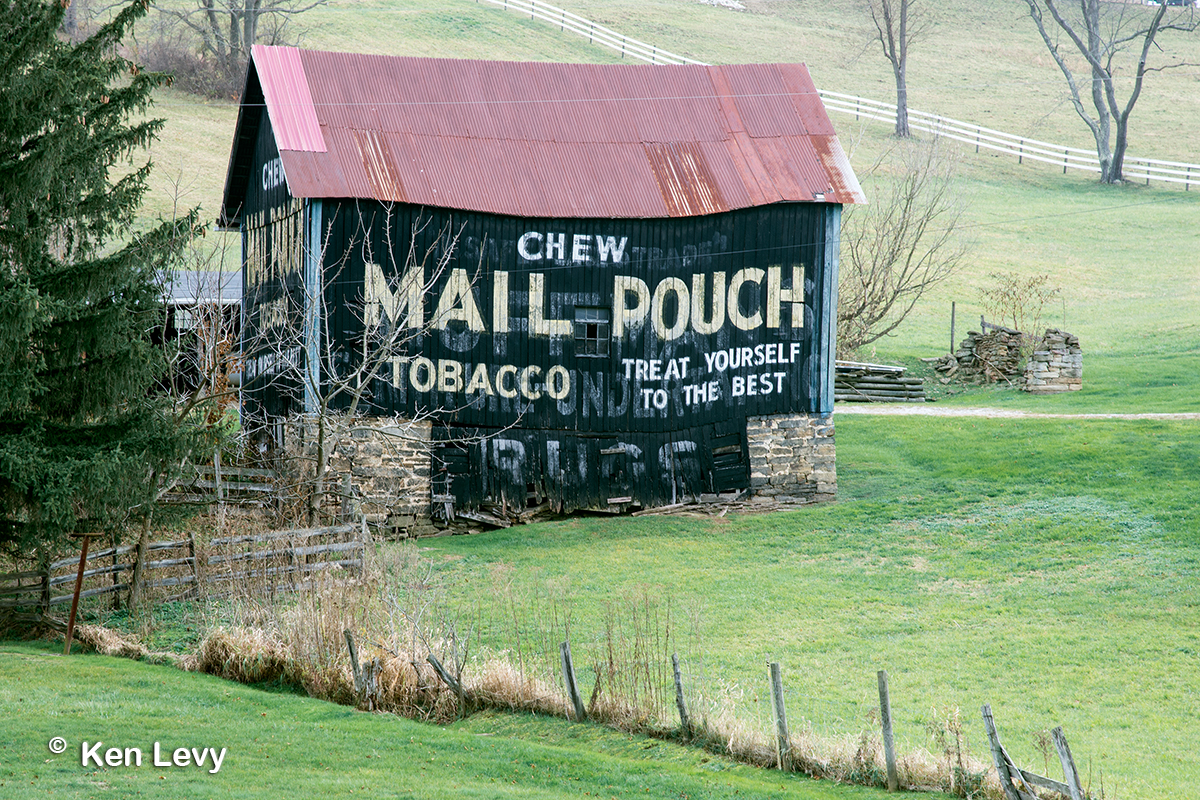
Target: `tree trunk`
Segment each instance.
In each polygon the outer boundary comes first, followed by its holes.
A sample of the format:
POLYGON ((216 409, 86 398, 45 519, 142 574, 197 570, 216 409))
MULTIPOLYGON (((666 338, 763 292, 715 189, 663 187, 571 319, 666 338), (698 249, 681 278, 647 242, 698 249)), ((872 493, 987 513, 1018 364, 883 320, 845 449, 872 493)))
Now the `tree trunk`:
POLYGON ((899 138, 908 138, 912 135, 909 127, 907 101, 906 72, 906 65, 902 62, 894 69, 897 91, 897 105, 895 131, 895 136, 899 138))

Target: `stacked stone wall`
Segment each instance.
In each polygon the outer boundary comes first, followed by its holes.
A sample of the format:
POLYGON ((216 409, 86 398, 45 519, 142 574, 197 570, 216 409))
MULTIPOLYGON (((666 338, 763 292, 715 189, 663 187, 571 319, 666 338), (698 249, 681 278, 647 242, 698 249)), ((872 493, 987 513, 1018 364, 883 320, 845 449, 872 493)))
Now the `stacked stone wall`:
POLYGON ((1078 337, 1057 329, 1048 329, 1026 363, 1024 390, 1031 393, 1046 394, 1080 390, 1082 386, 1082 352, 1078 337))
POLYGON ((747 423, 747 442, 749 451, 751 490, 755 496, 783 504, 806 503, 834 499, 836 495, 836 460, 833 417, 827 416, 792 414, 748 418, 747 423))
MULTIPOLYGON (((430 532, 432 427, 429 421, 414 422, 400 418, 349 418, 335 417, 327 420, 327 439, 331 451, 325 485, 329 501, 342 509, 364 514, 372 521, 411 535, 430 532)), ((319 434, 317 420, 309 418, 294 418, 287 425, 285 450, 301 481, 311 481, 316 467, 319 434)))

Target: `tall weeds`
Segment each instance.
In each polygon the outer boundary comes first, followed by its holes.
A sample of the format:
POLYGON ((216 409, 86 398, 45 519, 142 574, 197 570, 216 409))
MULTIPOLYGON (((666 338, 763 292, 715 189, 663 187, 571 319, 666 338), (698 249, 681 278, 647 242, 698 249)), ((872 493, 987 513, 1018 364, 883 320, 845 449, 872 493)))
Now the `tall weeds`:
MULTIPOLYGON (((694 635, 681 648, 672 603, 653 587, 644 587, 606 606, 599 629, 583 632, 575 622, 569 585, 550 583, 532 599, 515 595, 509 566, 493 568, 488 585, 471 590, 492 592, 491 603, 458 607, 449 600, 457 589, 412 545, 367 550, 371 554, 359 578, 332 572, 317 575, 297 594, 250 593, 221 606, 196 655, 194 668, 246 683, 282 683, 300 688, 315 697, 442 723, 477 709, 496 708, 570 717, 559 668, 559 644, 570 641, 592 720, 620 730, 663 738, 684 739, 676 717, 671 655, 681 651, 687 705, 692 717, 691 744, 763 768, 778 766, 771 725, 746 716, 744 692, 737 683, 707 680, 694 635), (346 631, 355 639, 360 663, 375 676, 367 697, 357 684, 346 643, 346 631), (462 687, 461 695, 446 686, 428 661, 432 655, 462 687), (475 644, 482 639, 509 643, 503 651, 475 644)), ((1000 787, 984 763, 970 756, 958 709, 936 710, 926 728, 934 753, 920 748, 899 757, 900 782, 905 788, 945 790, 963 798, 1003 798, 1000 787)), ((784 768, 844 782, 883 786, 885 772, 881 743, 872 717, 860 731, 839 736, 821 735, 805 719, 793 720, 790 754, 784 768)))

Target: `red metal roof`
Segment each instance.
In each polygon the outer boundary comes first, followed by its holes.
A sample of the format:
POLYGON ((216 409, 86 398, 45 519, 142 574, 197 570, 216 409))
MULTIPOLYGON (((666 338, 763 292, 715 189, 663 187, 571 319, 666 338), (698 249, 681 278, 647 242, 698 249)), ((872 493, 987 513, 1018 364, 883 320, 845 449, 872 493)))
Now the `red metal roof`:
MULTIPOLYGON (((548 217, 654 217, 699 215, 782 201, 863 202, 865 198, 803 64, 708 66, 603 65, 499 62, 362 55, 255 46, 252 57, 279 148, 289 190, 294 197, 369 198, 510 215, 548 217)), ((227 185, 226 208, 238 206, 227 185)))

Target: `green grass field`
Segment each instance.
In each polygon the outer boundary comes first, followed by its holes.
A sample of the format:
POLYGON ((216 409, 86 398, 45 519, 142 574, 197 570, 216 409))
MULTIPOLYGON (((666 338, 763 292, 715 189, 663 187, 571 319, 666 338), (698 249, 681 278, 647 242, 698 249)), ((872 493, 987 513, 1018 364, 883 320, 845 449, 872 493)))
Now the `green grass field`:
POLYGON ((602 660, 604 620, 632 596, 670 605, 680 649, 710 685, 737 682, 748 716, 767 703, 765 662, 778 659, 786 672, 792 709, 823 733, 857 733, 874 704, 874 671, 889 669, 898 735, 914 746, 929 746, 925 730, 935 708, 961 707, 975 751, 983 755, 979 707, 990 701, 1013 754, 1032 767, 1043 765, 1032 741, 1037 731, 1063 724, 1078 758, 1122 797, 1186 796, 1200 779, 1200 765, 1193 748, 1200 705, 1194 686, 1200 662, 1200 541, 1200 516, 1193 499, 1200 494, 1200 428, 1195 423, 842 417, 838 423, 839 503, 795 512, 707 521, 666 517, 620 520, 585 518, 423 544, 463 608, 482 609, 484 641, 492 630, 496 648, 514 648, 512 610, 557 602, 560 615, 570 614, 578 665, 602 660))
POLYGON ((882 797, 884 793, 758 770, 680 746, 544 718, 481 715, 445 730, 386 715, 373 715, 310 699, 238 685, 204 675, 101 656, 60 657, 52 646, 0 643, 0 798, 19 800, 35 797, 74 798, 335 798, 360 796, 398 798, 576 798, 755 797, 800 800, 841 800, 882 797), (177 747, 226 749, 217 774, 193 766, 160 768, 152 763, 155 741, 169 760, 177 747), (81 765, 84 742, 102 741, 101 758, 109 747, 142 749, 142 767, 81 765), (47 749, 52 737, 64 738, 69 749, 57 756, 47 749))

